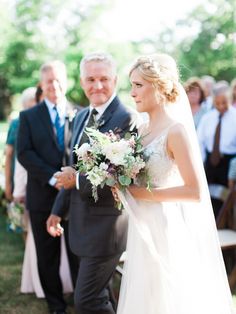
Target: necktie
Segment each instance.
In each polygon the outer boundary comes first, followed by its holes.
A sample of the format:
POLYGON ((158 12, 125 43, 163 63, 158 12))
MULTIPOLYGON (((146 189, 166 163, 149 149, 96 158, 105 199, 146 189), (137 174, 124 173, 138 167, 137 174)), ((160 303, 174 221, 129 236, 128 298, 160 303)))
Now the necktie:
POLYGON ((60 118, 56 107, 52 108, 55 110, 56 114, 56 120, 55 118, 54 126, 56 130, 57 140, 60 150, 63 151, 64 149, 64 125, 61 125, 60 120, 60 118))
POLYGON ((91 112, 91 113, 89 117, 89 119, 85 127, 84 128, 82 135, 79 142, 79 146, 80 146, 85 143, 88 142, 89 138, 87 134, 86 135, 85 131, 87 127, 92 127, 94 125, 95 121, 95 117, 98 113, 98 111, 94 108, 91 112))
POLYGON ((222 118, 222 114, 219 115, 219 120, 217 125, 216 128, 214 137, 214 141, 212 153, 210 155, 210 161, 213 166, 217 166, 219 164, 221 157, 221 156, 219 148, 220 140, 221 122, 222 118))

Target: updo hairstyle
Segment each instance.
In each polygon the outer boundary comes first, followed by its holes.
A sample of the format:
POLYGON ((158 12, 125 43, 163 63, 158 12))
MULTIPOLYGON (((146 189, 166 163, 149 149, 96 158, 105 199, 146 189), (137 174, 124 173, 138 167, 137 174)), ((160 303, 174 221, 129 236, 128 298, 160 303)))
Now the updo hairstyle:
POLYGON ((173 58, 166 54, 154 54, 149 56, 143 56, 139 57, 131 68, 129 75, 130 76, 133 71, 137 69, 140 73, 143 79, 153 84, 153 85, 157 90, 157 96, 162 103, 175 103, 180 93, 179 86, 179 75, 176 63, 173 58))

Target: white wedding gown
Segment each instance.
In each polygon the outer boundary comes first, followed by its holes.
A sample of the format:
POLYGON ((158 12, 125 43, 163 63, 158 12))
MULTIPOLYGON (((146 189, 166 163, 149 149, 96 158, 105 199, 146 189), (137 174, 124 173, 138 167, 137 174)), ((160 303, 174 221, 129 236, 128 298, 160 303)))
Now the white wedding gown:
MULTIPOLYGON (((207 259, 201 260, 199 252, 207 249, 204 245, 204 237, 201 246, 195 245, 194 233, 189 228, 190 215, 194 216, 196 209, 194 203, 185 203, 187 210, 183 209, 183 203, 177 202, 165 202, 161 203, 135 200, 128 192, 124 193, 119 192, 119 196, 129 216, 129 224, 127 248, 127 258, 124 265, 118 308, 118 314, 228 314, 233 313, 231 305, 231 295, 227 285, 225 272, 209 264, 207 259)), ((152 180, 152 184, 156 187, 180 186, 182 182, 176 164, 168 155, 166 149, 166 143, 169 127, 146 147, 146 154, 150 156, 147 165, 152 180)), ((220 252, 220 263, 222 263, 220 252)))

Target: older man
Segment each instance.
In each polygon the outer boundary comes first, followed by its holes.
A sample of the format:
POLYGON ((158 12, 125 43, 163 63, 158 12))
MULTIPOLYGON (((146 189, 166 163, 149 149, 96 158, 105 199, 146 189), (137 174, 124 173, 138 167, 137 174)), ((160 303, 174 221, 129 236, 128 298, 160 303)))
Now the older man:
MULTIPOLYGON (((60 230, 55 229, 60 220, 66 207, 66 196, 70 203, 70 211, 69 226, 70 244, 73 251, 79 258, 80 262, 79 273, 76 286, 75 295, 75 302, 78 313, 83 314, 99 314, 114 313, 114 309, 109 298, 108 288, 108 284, 126 244, 126 229, 127 223, 126 218, 122 212, 116 208, 112 194, 109 188, 105 187, 98 190, 98 201, 95 203, 92 195, 91 186, 84 176, 75 173, 74 168, 62 168, 63 172, 56 174, 57 182, 58 185, 71 190, 63 190, 59 192, 57 206, 54 206, 53 211, 51 216, 48 221, 48 231, 55 227, 54 235, 60 235, 60 230)), ((81 85, 86 95, 90 102, 90 106, 79 113, 76 118, 74 128, 72 140, 72 147, 77 143, 80 145, 89 140, 84 131, 85 126, 92 126, 96 119, 96 124, 101 132, 105 132, 119 128, 123 134, 130 129, 130 125, 131 119, 129 111, 121 103, 115 92, 117 78, 115 64, 111 56, 106 54, 91 54, 83 58, 80 65, 81 85)), ((71 166, 77 161, 73 153, 71 159, 71 166)))
MULTIPOLYGON (((229 162, 236 154, 236 131, 235 127, 236 123, 236 109, 231 106, 229 96, 229 86, 227 82, 223 81, 220 81, 214 85, 213 94, 214 109, 210 110, 201 120, 197 130, 200 146, 204 163, 205 163, 205 169, 208 183, 215 184, 219 184, 225 186, 228 184, 228 174, 229 162)), ((220 207, 222 203, 216 199, 212 199, 215 216, 217 216, 220 207)))
POLYGON ((45 229, 46 222, 52 208, 53 203, 58 191, 58 185, 53 175, 56 171, 60 170, 64 160, 68 136, 65 132, 67 103, 65 96, 67 78, 65 65, 59 61, 55 61, 44 64, 41 68, 41 87, 43 91, 44 100, 32 109, 21 112, 17 148, 19 161, 27 171, 28 175, 26 199, 26 205, 29 212, 36 248, 38 263, 38 267, 40 279, 51 314, 52 313, 65 313, 66 305, 63 297, 61 280, 59 275, 60 255, 60 239, 56 238, 50 236, 45 229))

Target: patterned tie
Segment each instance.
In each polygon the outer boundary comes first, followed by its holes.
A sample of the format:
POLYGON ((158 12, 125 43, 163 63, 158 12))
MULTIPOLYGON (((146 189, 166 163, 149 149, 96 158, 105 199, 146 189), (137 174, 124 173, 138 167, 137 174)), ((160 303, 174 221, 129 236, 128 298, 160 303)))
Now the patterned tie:
POLYGON ((84 128, 82 135, 79 142, 79 146, 80 146, 85 143, 88 142, 89 138, 87 134, 85 133, 85 129, 88 127, 92 127, 94 124, 96 120, 95 117, 98 113, 98 112, 94 107, 94 110, 93 108, 89 117, 89 119, 85 127, 84 128))
POLYGON ((54 126, 56 130, 57 140, 60 150, 63 151, 64 149, 64 125, 61 125, 60 120, 60 118, 56 107, 52 108, 55 110, 56 114, 56 120, 55 118, 54 126))
POLYGON ((220 149, 219 151, 220 138, 221 126, 221 122, 223 114, 220 114, 219 116, 219 120, 217 125, 216 128, 214 137, 214 141, 212 153, 210 155, 210 161, 213 166, 217 166, 219 163, 221 158, 220 149))

